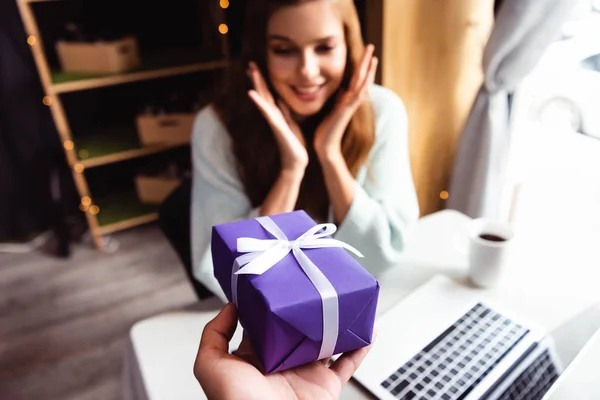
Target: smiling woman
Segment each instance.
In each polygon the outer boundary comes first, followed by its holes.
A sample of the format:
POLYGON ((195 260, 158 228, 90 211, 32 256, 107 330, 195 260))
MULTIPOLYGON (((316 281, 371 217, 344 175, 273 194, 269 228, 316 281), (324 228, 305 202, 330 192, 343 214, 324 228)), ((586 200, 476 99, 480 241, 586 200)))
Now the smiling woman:
MULTIPOLYGON (((306 158, 307 154, 295 154, 295 158, 285 156, 290 146, 280 146, 279 135, 274 136, 270 128, 272 118, 264 118, 264 108, 256 107, 248 98, 245 92, 254 87, 259 94, 268 92, 284 103, 296 117, 304 117, 302 123, 303 139, 311 140, 318 124, 333 109, 336 93, 348 89, 353 72, 358 69, 364 49, 357 12, 351 0, 316 1, 265 0, 256 2, 248 2, 240 61, 230 72, 229 79, 230 86, 216 103, 216 107, 233 140, 234 151, 242 173, 242 181, 254 207, 262 203, 278 177, 281 163, 294 163, 298 157, 306 158), (257 85, 242 72, 250 66, 259 80, 264 80, 264 85, 257 85), (260 161, 247 152, 248 147, 263 149, 260 161), (328 51, 323 45, 336 46, 328 51), (322 83, 323 89, 313 88, 322 83), (284 157, 279 157, 278 152, 282 152, 284 157)), ((365 159, 374 141, 373 111, 367 101, 358 106, 351 118, 342 144, 344 158, 351 172, 356 173, 365 159)), ((322 220, 327 218, 328 209, 327 198, 320 196, 315 198, 312 193, 323 192, 325 188, 319 165, 315 162, 306 168, 303 186, 298 195, 299 207, 322 220)), ((312 145, 304 153, 316 151, 312 145)), ((250 98, 257 101, 252 91, 250 98)))
POLYGON ((272 15, 267 27, 267 67, 270 79, 274 88, 291 107, 299 115, 313 115, 320 111, 326 102, 341 85, 346 67, 347 49, 344 38, 344 28, 337 9, 329 2, 314 1, 297 8, 283 8, 272 15))
POLYGON ((403 249, 405 228, 418 217, 419 212, 408 157, 406 113, 402 102, 393 92, 373 84, 378 64, 373 45, 363 44, 357 11, 352 0, 262 0, 248 2, 240 58, 232 64, 222 95, 197 115, 193 136, 194 175, 192 205, 192 229, 193 275, 214 293, 224 297, 213 275, 209 245, 211 226, 235 220, 282 213, 302 208, 318 222, 331 221, 340 225, 336 237, 358 247, 366 257, 363 265, 375 275, 392 266, 403 249))

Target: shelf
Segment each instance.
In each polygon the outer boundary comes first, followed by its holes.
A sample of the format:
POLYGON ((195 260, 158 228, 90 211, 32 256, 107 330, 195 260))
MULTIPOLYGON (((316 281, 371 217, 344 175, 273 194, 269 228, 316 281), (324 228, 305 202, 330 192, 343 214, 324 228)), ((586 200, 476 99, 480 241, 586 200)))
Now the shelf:
POLYGON ((149 146, 141 146, 134 125, 129 126, 117 126, 100 129, 79 138, 76 136, 74 140, 76 145, 77 155, 80 162, 85 168, 90 168, 154 154, 177 148, 183 146, 180 144, 160 144, 149 146))
POLYGON ((158 153, 179 147, 181 145, 155 145, 153 146, 145 146, 141 148, 137 148, 106 155, 83 160, 81 162, 85 168, 90 168, 135 158, 158 153))
POLYGON ((144 69, 121 74, 99 75, 59 72, 53 73, 52 79, 53 83, 51 87, 54 93, 64 93, 85 90, 140 81, 166 77, 215 69, 223 68, 227 65, 227 61, 215 61, 203 62, 180 66, 155 69, 144 69))
POLYGON ((157 210, 159 206, 140 203, 135 192, 125 192, 99 198, 94 201, 101 211, 97 215, 98 222, 100 227, 98 232, 102 235, 123 230, 154 221, 158 218, 157 210))
MULTIPOLYGON (((200 11, 203 16, 201 26, 192 23, 190 33, 176 32, 172 40, 153 39, 154 35, 146 35, 146 30, 164 24, 164 16, 160 9, 156 9, 157 20, 146 24, 132 24, 143 31, 130 33, 144 39, 139 49, 142 66, 131 71, 115 74, 80 74, 61 71, 57 51, 46 52, 43 45, 54 46, 59 37, 55 31, 44 39, 44 32, 59 27, 49 23, 64 14, 63 5, 68 6, 67 0, 16 0, 25 31, 32 39, 30 49, 46 96, 52 99, 51 116, 69 161, 77 172, 104 165, 113 164, 84 173, 73 174, 77 193, 82 200, 90 198, 93 204, 85 213, 95 247, 101 249, 105 244, 101 236, 156 221, 160 205, 143 204, 139 200, 133 182, 129 182, 129 175, 139 173, 137 163, 124 161, 173 149, 173 154, 158 155, 146 160, 139 160, 142 165, 148 160, 149 170, 176 155, 187 152, 186 144, 141 146, 135 124, 129 114, 135 114, 134 103, 127 100, 126 106, 110 101, 116 112, 109 119, 101 114, 101 110, 94 110, 98 104, 106 104, 100 98, 111 99, 121 95, 146 98, 146 92, 150 103, 164 90, 169 91, 174 85, 188 87, 197 91, 211 89, 222 69, 228 66, 228 42, 226 37, 212 30, 213 23, 226 23, 226 12, 216 8, 216 4, 200 11), (105 127, 122 118, 125 122, 123 126, 105 127), (124 193, 101 195, 110 191, 124 193), (45 17, 40 25, 37 19, 41 16, 45 17), (120 84, 133 84, 123 89, 120 84), (32 45, 36 37, 39 45, 32 45), (96 182, 87 179, 95 177, 96 182), (87 113, 86 109, 97 112, 87 113), (170 78, 163 82, 160 78, 170 78), (105 87, 109 89, 95 91, 105 87), (73 115, 78 117, 70 120, 73 115)), ((102 21, 92 18, 91 24, 102 21)), ((105 35, 104 40, 112 39, 105 35)))

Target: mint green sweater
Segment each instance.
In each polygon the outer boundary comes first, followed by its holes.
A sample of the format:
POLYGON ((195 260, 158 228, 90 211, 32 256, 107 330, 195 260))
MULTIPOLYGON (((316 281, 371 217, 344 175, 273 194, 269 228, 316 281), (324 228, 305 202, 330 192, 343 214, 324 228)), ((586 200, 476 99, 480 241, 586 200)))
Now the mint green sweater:
MULTIPOLYGON (((335 237, 357 248, 364 256, 358 261, 375 277, 395 265, 404 246, 404 236, 408 225, 417 220, 419 212, 409 161, 407 130, 407 115, 401 99, 390 90, 374 84, 368 93, 374 109, 376 125, 376 140, 367 160, 357 175, 353 202, 345 219, 338 227, 335 237)), ((226 298, 214 276, 210 246, 212 225, 257 217, 259 208, 252 208, 236 171, 234 156, 230 148, 231 142, 226 129, 212 108, 208 105, 197 116, 194 124, 192 142, 193 166, 192 221, 191 230, 193 273, 196 278, 226 303, 226 298)))

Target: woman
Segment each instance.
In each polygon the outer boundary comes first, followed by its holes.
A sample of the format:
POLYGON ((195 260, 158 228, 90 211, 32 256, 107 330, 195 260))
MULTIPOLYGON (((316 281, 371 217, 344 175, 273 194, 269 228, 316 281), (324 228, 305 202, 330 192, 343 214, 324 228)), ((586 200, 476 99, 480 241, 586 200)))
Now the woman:
POLYGON ((195 122, 193 137, 194 178, 192 200, 192 239, 194 276, 224 301, 224 295, 213 274, 210 250, 211 227, 216 224, 303 209, 318 222, 331 221, 338 225, 337 238, 359 249, 366 257, 359 261, 375 276, 392 266, 403 249, 405 228, 420 215, 408 160, 406 112, 400 99, 390 91, 373 84, 377 63, 372 46, 363 46, 357 13, 352 0, 264 0, 264 4, 249 0, 240 63, 233 67, 223 96, 199 113, 195 122))

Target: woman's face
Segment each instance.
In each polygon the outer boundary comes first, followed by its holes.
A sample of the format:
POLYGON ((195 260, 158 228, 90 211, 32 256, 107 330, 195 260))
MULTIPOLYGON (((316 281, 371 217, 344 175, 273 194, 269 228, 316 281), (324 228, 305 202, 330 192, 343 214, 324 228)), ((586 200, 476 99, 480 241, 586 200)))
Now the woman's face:
POLYGON ((267 64, 270 81, 277 92, 297 115, 308 116, 318 113, 332 94, 336 92, 342 81, 346 65, 347 48, 345 41, 343 23, 332 1, 316 0, 281 8, 273 14, 269 21, 267 29, 267 64))

